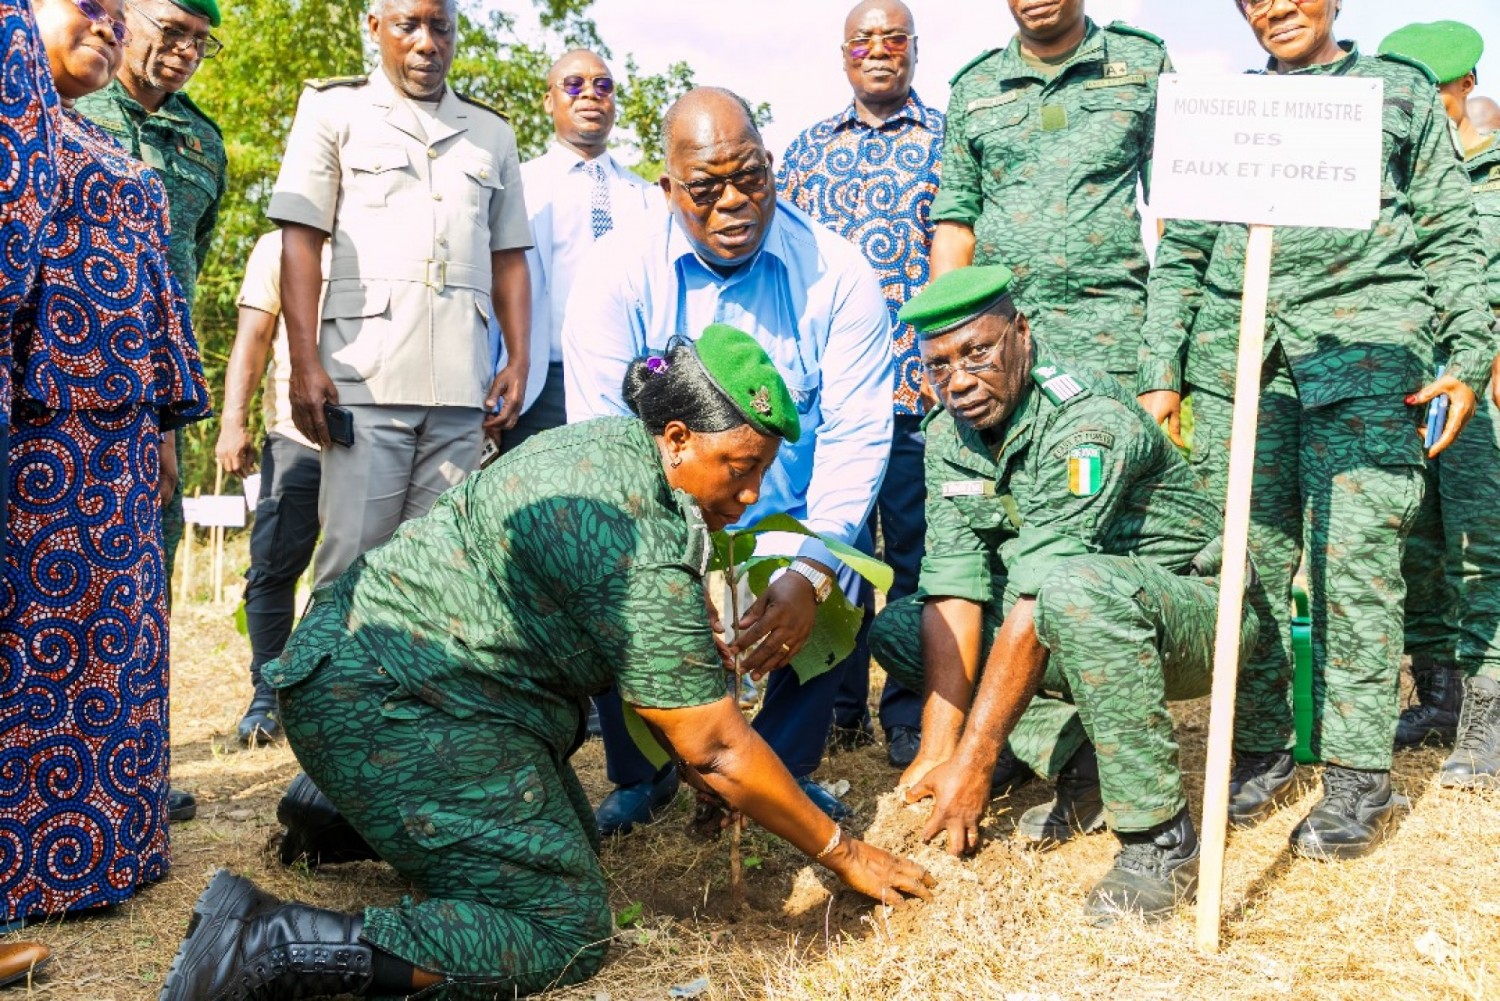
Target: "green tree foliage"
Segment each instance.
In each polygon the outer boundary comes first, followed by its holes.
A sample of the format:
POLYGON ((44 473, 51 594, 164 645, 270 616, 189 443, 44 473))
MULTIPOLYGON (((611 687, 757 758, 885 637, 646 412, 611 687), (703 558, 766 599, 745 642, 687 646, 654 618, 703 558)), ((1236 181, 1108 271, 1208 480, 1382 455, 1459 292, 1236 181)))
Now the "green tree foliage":
MULTIPOLYGON (((264 216, 296 107, 306 79, 364 74, 374 58, 365 29, 365 4, 340 0, 232 0, 218 35, 227 44, 224 54, 203 66, 188 89, 192 97, 222 128, 229 157, 228 191, 221 208, 214 247, 199 283, 195 322, 209 383, 217 402, 235 330, 236 298, 246 259, 256 239, 272 225, 264 216)), ((541 154, 551 138, 551 124, 542 109, 546 72, 554 60, 568 49, 584 47, 610 58, 610 52, 589 13, 593 0, 531 0, 544 35, 538 39, 523 38, 514 15, 503 11, 460 13, 459 35, 450 82, 457 89, 504 112, 514 127, 522 160, 541 154)), ((660 122, 667 105, 695 83, 691 67, 677 62, 665 74, 645 74, 627 57, 627 78, 621 82, 618 142, 638 154, 641 174, 652 180, 661 173, 660 122)), ((214 483, 213 447, 219 428, 212 420, 189 427, 185 441, 184 487, 208 491, 214 483)), ((769 121, 769 106, 757 108, 758 120, 769 121)))

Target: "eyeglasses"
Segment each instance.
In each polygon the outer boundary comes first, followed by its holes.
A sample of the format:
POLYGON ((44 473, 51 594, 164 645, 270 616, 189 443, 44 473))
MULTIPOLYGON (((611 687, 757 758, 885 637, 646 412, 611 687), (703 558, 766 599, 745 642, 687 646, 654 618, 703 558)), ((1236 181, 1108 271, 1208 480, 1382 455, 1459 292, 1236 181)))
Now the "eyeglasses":
POLYGON ((907 52, 911 43, 917 36, 904 32, 894 32, 886 34, 873 34, 856 36, 844 42, 842 47, 850 59, 860 61, 868 57, 873 52, 877 42, 883 43, 887 52, 892 55, 900 55, 907 52))
POLYGON ((108 13, 102 5, 95 0, 74 0, 75 4, 81 13, 90 21, 95 24, 108 23, 116 42, 122 46, 128 43, 130 37, 130 33, 123 20, 117 19, 108 13))
POLYGON ((941 389, 946 387, 957 372, 962 371, 970 375, 978 375, 996 369, 995 353, 1012 328, 1008 325, 1005 333, 992 343, 973 346, 955 363, 943 362, 925 363, 932 385, 936 388, 941 389))
POLYGON ((720 200, 727 186, 731 185, 743 195, 752 195, 758 193, 766 187, 769 179, 769 168, 763 164, 746 168, 727 176, 686 181, 667 174, 671 181, 685 189, 693 202, 699 206, 712 206, 720 200))
POLYGON ((607 97, 613 94, 616 85, 611 77, 604 76, 587 79, 579 75, 568 75, 556 84, 567 96, 576 98, 584 92, 586 86, 591 84, 594 95, 598 97, 607 97))
MULTIPOLYGON (((1278 0, 1237 0, 1242 11, 1247 18, 1260 16, 1268 12, 1278 0)), ((1298 9, 1311 4, 1316 0, 1290 0, 1298 9)))
POLYGON ((134 11, 160 31, 163 46, 168 49, 186 50, 192 48, 201 59, 212 59, 224 50, 224 44, 211 34, 198 35, 178 28, 166 26, 149 15, 136 3, 127 3, 134 11))

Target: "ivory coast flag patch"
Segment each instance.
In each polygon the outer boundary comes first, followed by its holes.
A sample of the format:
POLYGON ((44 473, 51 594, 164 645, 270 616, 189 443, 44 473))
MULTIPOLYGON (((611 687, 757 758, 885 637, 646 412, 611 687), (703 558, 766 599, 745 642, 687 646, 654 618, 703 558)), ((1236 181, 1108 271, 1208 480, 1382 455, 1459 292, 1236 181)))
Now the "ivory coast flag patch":
POLYGON ((1074 496, 1087 497, 1096 495, 1101 487, 1102 457, 1099 447, 1086 446, 1071 449, 1068 454, 1068 467, 1069 489, 1074 496))

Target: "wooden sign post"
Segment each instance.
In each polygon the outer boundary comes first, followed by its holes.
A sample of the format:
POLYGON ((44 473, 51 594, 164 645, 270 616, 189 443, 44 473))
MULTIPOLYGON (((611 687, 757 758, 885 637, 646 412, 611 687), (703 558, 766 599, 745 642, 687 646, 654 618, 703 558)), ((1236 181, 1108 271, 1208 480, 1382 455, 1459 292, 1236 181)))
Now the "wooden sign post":
POLYGON ((1383 85, 1379 79, 1339 77, 1188 77, 1166 75, 1159 84, 1151 207, 1159 218, 1203 220, 1249 225, 1236 372, 1202 822, 1196 940, 1201 951, 1219 950, 1231 761, 1260 388, 1275 226, 1369 229, 1378 217, 1381 168, 1383 85))
POLYGON ((192 580, 192 558, 191 537, 196 526, 209 528, 210 550, 210 571, 212 575, 212 595, 215 603, 222 603, 224 595, 223 573, 224 557, 224 532, 226 528, 241 528, 245 526, 247 513, 245 497, 235 495, 221 496, 218 491, 222 488, 222 470, 216 480, 215 494, 207 497, 196 496, 183 500, 188 544, 185 551, 185 564, 181 597, 185 600, 192 580))

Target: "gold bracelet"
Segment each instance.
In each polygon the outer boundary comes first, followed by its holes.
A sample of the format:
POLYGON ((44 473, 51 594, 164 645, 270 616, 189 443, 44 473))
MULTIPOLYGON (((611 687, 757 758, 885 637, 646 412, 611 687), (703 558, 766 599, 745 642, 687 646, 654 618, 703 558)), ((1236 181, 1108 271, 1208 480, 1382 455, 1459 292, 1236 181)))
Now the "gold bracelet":
POLYGON ((820 861, 826 857, 834 851, 842 841, 843 836, 842 827, 836 824, 834 833, 824 848, 815 855, 814 859, 820 861))

